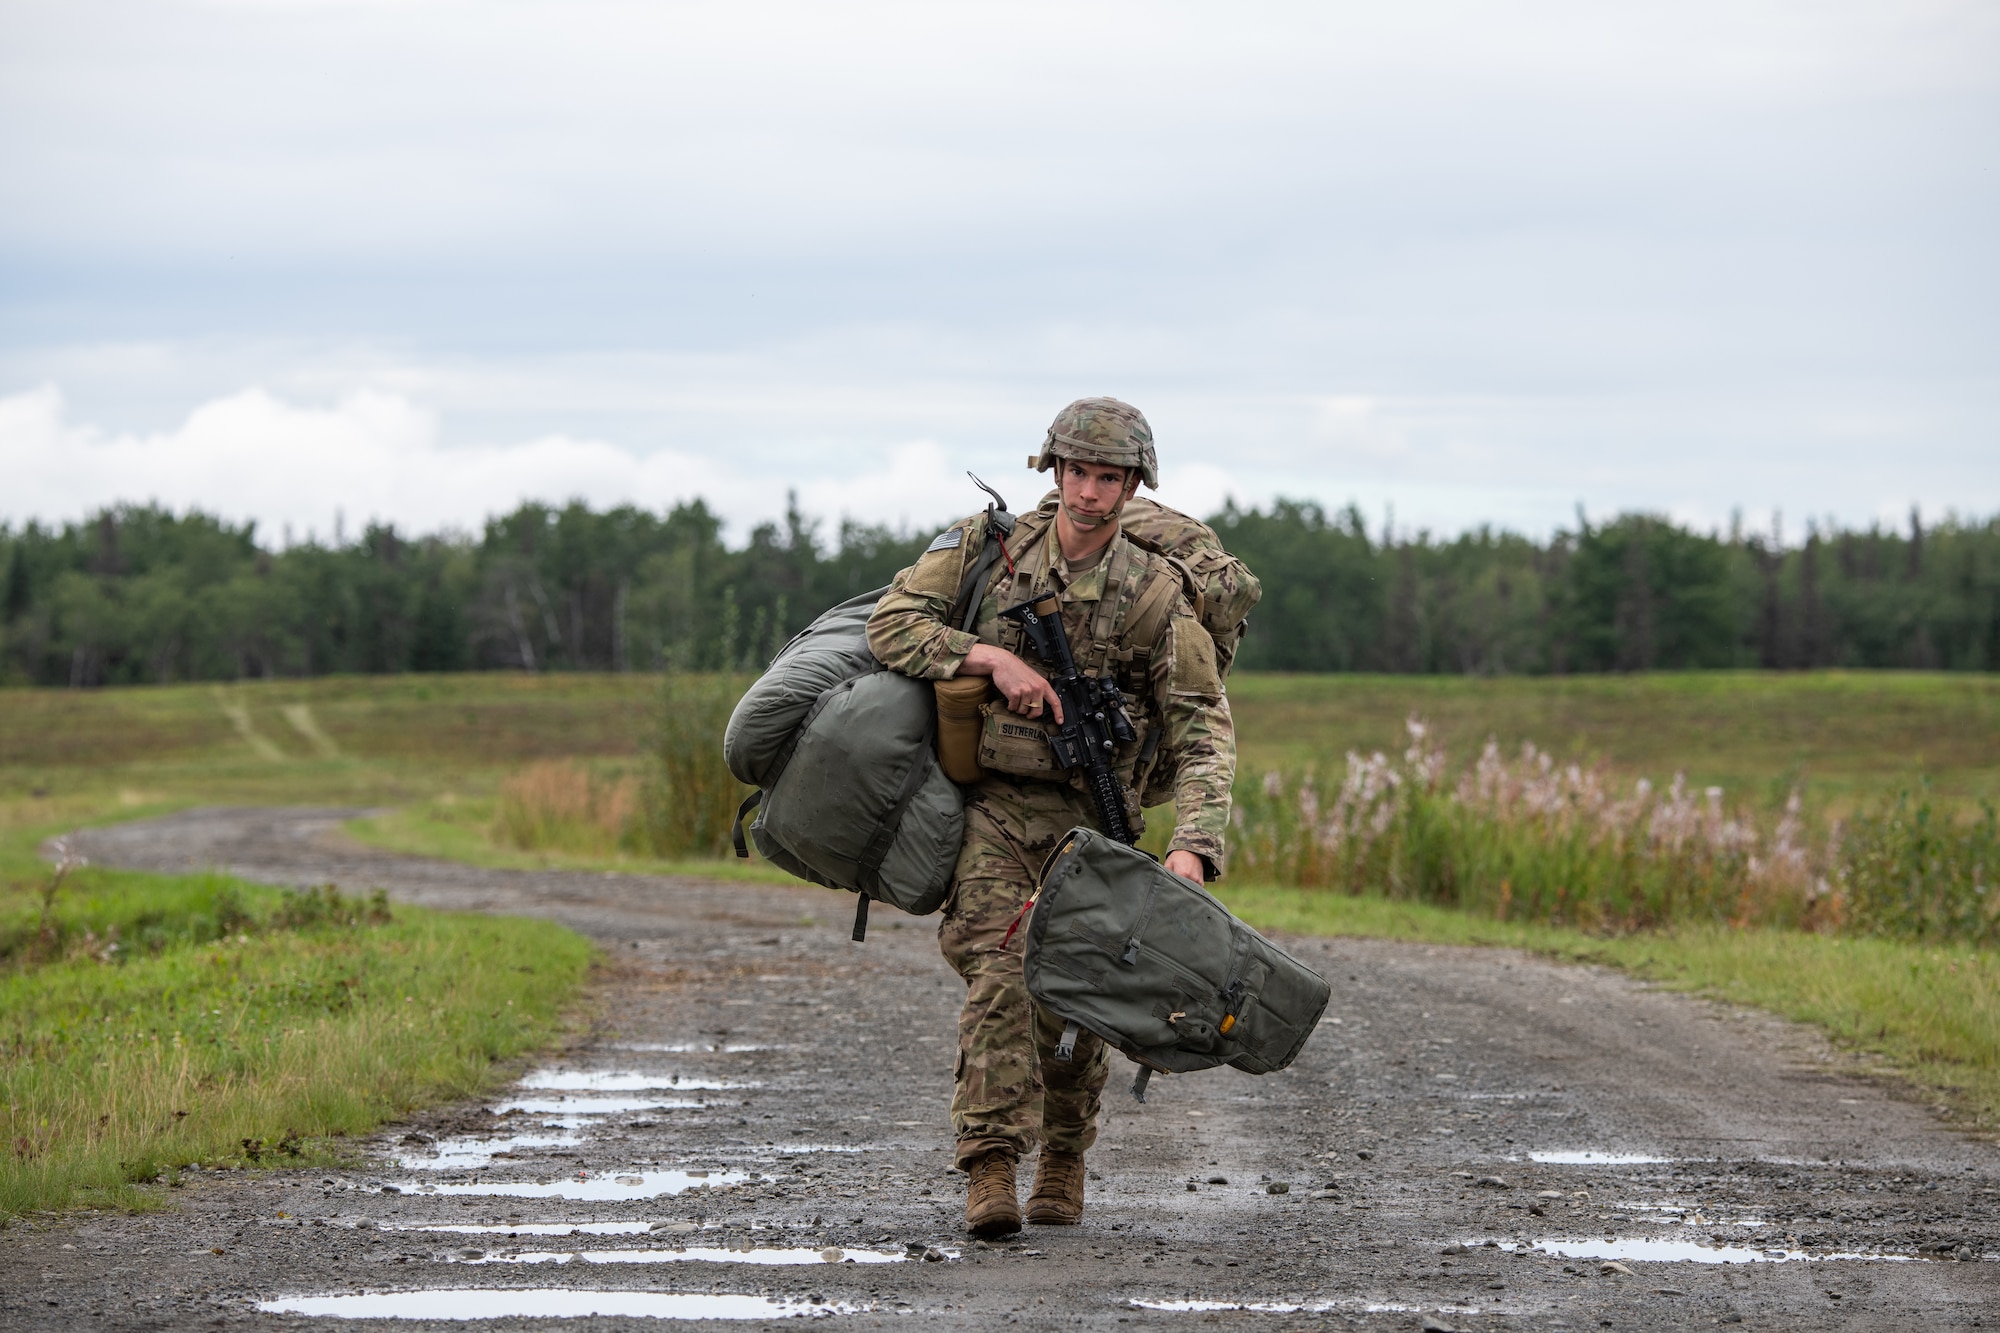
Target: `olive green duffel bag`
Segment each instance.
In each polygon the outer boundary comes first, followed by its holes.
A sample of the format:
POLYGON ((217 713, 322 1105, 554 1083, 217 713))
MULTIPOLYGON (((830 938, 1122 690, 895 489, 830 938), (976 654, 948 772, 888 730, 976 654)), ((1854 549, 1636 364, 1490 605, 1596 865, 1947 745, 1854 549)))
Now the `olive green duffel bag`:
POLYGON ((1241 922, 1207 891, 1166 869, 1147 854, 1087 828, 1068 833, 1045 865, 1026 929, 1024 975, 1031 997, 1067 1025, 1056 1056, 1066 1059, 1079 1029, 1096 1033, 1142 1067, 1132 1091, 1141 1101, 1151 1072, 1186 1072, 1227 1064, 1255 1075, 1282 1069, 1295 1059, 1324 1013, 1331 991, 1324 978, 1241 922))
POLYGON ((867 647, 865 626, 882 589, 831 607, 784 647, 734 709, 724 737, 724 758, 735 777, 756 789, 739 809, 733 835, 738 856, 748 856, 742 821, 756 808, 748 833, 766 859, 802 880, 858 893, 853 939, 864 938, 869 900, 878 899, 917 916, 934 912, 942 905, 963 837, 963 796, 939 767, 933 746, 937 714, 931 685, 884 669, 867 647))

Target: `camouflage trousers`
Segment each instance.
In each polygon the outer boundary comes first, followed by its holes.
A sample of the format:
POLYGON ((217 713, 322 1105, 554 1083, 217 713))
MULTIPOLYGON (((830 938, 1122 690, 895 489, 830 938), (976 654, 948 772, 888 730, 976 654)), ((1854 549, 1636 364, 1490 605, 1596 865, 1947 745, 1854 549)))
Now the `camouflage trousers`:
POLYGON ((1080 1153, 1092 1145, 1111 1053, 1101 1038, 1081 1032, 1070 1062, 1053 1057, 1063 1026, 1031 1001, 1022 978, 1026 923, 1021 910, 1034 891, 1041 866, 1063 834, 1080 825, 1096 826, 1090 799, 1066 785, 990 777, 973 789, 966 807, 966 833, 939 932, 942 954, 968 985, 960 1020, 952 1115, 959 1167, 996 1149, 1022 1158, 1039 1140, 1055 1150, 1080 1153))

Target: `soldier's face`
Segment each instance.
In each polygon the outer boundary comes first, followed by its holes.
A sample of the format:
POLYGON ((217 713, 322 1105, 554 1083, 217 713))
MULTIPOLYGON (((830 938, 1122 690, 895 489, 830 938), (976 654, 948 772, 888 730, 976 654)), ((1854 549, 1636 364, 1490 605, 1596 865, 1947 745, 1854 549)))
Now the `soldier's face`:
POLYGON ((1073 460, 1062 460, 1060 488, 1062 505, 1080 526, 1093 527, 1111 518, 1136 489, 1139 478, 1135 469, 1073 460))

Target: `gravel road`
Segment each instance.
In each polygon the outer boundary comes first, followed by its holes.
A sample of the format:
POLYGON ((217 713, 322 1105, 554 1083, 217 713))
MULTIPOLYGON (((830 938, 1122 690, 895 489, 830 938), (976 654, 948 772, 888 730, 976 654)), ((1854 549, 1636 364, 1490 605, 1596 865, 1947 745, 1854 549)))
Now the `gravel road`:
POLYGON ((1812 1034, 1767 1018, 1648 989, 1614 974, 1507 953, 1337 939, 1287 940, 1334 983, 1328 1017, 1292 1070, 1258 1079, 1227 1070, 1154 1080, 1148 1103, 1110 1097, 1081 1228, 1030 1228, 1012 1243, 971 1243, 960 1231, 963 1178, 951 1172, 947 1110, 959 984, 938 956, 931 925, 878 907, 865 945, 847 940, 850 899, 821 891, 594 873, 490 871, 379 853, 339 833, 351 810, 203 810, 87 834, 97 862, 166 870, 219 866, 264 882, 385 888, 401 902, 549 917, 599 940, 612 960, 599 984, 602 1021, 583 1044, 548 1056, 502 1098, 440 1110, 384 1133, 352 1171, 194 1172, 167 1213, 78 1217, 0 1234, 0 1327, 35 1329, 348 1326, 355 1316, 475 1328, 629 1327, 650 1315, 742 1328, 808 1315, 853 1328, 1141 1327, 1567 1329, 1958 1329, 2000 1326, 2000 1152, 1942 1127, 1928 1107, 1840 1061, 1812 1034))

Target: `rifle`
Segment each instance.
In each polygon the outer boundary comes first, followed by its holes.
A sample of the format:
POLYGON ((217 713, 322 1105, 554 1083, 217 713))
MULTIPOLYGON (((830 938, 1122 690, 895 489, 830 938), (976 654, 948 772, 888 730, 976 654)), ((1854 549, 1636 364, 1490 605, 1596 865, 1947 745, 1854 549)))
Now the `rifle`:
POLYGON ((1060 614, 1059 598, 1052 592, 1000 612, 1001 618, 1020 623, 1037 656, 1050 668, 1048 679, 1060 702, 1064 721, 1048 733, 1057 763, 1067 770, 1082 769, 1104 833, 1127 846, 1137 841, 1127 818, 1122 791, 1110 761, 1117 743, 1136 741, 1136 732, 1124 709, 1121 693, 1110 679, 1086 676, 1077 667, 1060 614))

